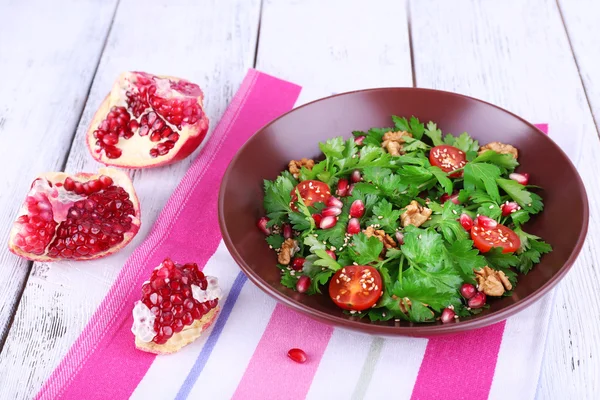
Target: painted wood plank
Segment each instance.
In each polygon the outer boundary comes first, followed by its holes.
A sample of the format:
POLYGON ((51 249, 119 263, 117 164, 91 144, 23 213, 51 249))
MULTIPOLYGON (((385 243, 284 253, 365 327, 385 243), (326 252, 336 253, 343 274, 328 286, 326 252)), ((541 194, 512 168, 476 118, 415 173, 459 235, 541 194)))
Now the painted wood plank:
POLYGON ((600 16, 600 2, 593 0, 580 0, 574 1, 558 0, 559 7, 561 11, 563 19, 570 41, 591 108, 594 115, 597 127, 600 126, 600 27, 597 21, 600 16))
POLYGON ((99 60, 99 56, 109 29, 116 1, 97 2, 68 0, 53 2, 34 0, 26 3, 14 0, 1 2, 0 7, 0 105, 0 135, 2 142, 0 153, 2 172, 0 180, 0 246, 0 344, 4 339, 29 272, 31 263, 10 253, 7 245, 9 232, 26 192, 36 175, 44 171, 60 170, 64 163, 99 60), (64 9, 70 10, 77 18, 65 19, 64 9))
POLYGON ((336 93, 365 88, 391 86, 412 86, 412 77, 405 1, 388 0, 373 2, 336 0, 324 2, 317 0, 264 0, 261 24, 261 32, 256 65, 260 70, 297 83, 304 87, 297 105, 336 93))
MULTIPOLYGON (((96 170, 100 165, 93 161, 85 148, 84 135, 92 116, 119 73, 125 70, 138 70, 184 77, 199 84, 205 92, 205 106, 213 129, 248 69, 253 66, 259 18, 260 0, 239 0, 223 1, 164 0, 153 2, 150 8, 144 0, 121 0, 115 18, 113 26, 86 104, 66 167, 67 172, 96 170)), ((172 166, 143 171, 131 171, 135 187, 142 205, 142 227, 134 241, 119 253, 99 260, 87 262, 35 263, 28 281, 4 350, 0 356, 0 398, 30 398, 38 389, 77 337, 104 296, 127 258, 135 248, 147 235, 156 217, 195 157, 197 150, 192 156, 172 166)), ((81 16, 64 8, 61 12, 64 18, 75 21, 81 16)), ((85 53, 72 53, 79 58, 85 53)))
POLYGON ((593 295, 600 290, 597 247, 600 241, 600 228, 594 222, 600 218, 600 187, 597 176, 600 165, 600 143, 556 3, 542 0, 523 1, 481 2, 472 0, 451 2, 411 1, 411 14, 415 72, 417 86, 455 91, 489 101, 516 113, 533 122, 549 122, 552 138, 562 146, 576 164, 586 186, 590 202, 591 220, 587 242, 573 269, 561 283, 557 292, 538 392, 539 399, 593 398, 598 392, 597 379, 599 368, 598 358, 600 342, 600 297, 593 295))

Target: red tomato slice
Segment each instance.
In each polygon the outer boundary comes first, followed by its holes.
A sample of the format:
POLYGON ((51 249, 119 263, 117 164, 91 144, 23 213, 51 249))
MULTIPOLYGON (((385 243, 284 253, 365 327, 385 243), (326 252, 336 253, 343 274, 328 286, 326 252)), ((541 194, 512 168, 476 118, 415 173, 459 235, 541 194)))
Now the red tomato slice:
POLYGON ((296 187, 307 207, 319 202, 326 202, 331 196, 330 188, 326 183, 315 180, 307 180, 299 183, 291 192, 291 207, 294 211, 298 211, 296 204, 298 197, 296 193, 296 187))
POLYGON ((475 246, 483 253, 488 252, 493 247, 501 247, 503 253, 511 253, 517 251, 520 247, 521 244, 518 235, 512 230, 504 225, 498 224, 495 228, 487 229, 477 225, 472 227, 471 231, 471 238, 473 241, 475 246))
POLYGON ((350 310, 361 311, 369 308, 376 303, 383 293, 382 280, 381 276, 375 268, 370 266, 351 265, 343 268, 335 273, 331 279, 329 286, 329 295, 336 305, 343 309, 350 310))
MULTIPOLYGON (((438 167, 447 173, 463 167, 466 165, 466 156, 463 151, 455 147, 448 145, 440 145, 432 148, 430 152, 429 158, 431 165, 438 167)), ((458 177, 462 176, 462 171, 450 175, 450 177, 458 177)))

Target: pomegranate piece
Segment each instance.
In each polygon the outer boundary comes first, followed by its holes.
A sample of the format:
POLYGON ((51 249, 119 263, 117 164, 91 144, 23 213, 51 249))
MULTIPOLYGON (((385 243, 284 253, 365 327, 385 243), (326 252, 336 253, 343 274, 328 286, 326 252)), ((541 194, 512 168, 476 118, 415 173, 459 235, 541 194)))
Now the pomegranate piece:
POLYGON ((179 78, 153 75, 143 72, 123 72, 114 83, 111 91, 97 111, 87 131, 87 144, 92 157, 103 164, 131 168, 149 168, 173 163, 189 156, 203 141, 208 130, 209 122, 203 108, 203 93, 198 85, 179 78))
POLYGON ((337 218, 333 216, 327 216, 323 217, 319 225, 320 229, 328 229, 332 228, 336 225, 337 221, 337 218))
POLYGON ((441 315, 441 319, 442 323, 449 323, 454 321, 455 319, 455 315, 456 315, 453 309, 448 307, 444 308, 441 315))
POLYGON ((337 260, 337 257, 334 251, 330 250, 325 250, 325 251, 333 260, 337 260))
POLYGON ((447 195, 449 194, 445 193, 440 197, 440 201, 442 205, 443 204, 447 201, 450 201, 455 204, 460 204, 459 199, 458 200, 459 195, 458 193, 454 193, 451 195, 447 195))
POLYGON ((474 285, 469 283, 465 283, 461 286, 460 291, 461 295, 467 300, 472 298, 477 292, 477 291, 474 285))
POLYGON ((138 199, 130 179, 124 172, 110 168, 100 168, 97 174, 83 173, 71 175, 61 172, 51 172, 40 175, 34 180, 10 232, 9 241, 9 250, 19 256, 33 261, 86 260, 103 257, 118 251, 127 245, 138 232, 140 225, 140 211, 138 199))
POLYGON ((365 206, 361 199, 356 199, 351 205, 349 212, 350 216, 354 218, 359 218, 363 216, 365 211, 365 206))
POLYGON ((137 349, 156 353, 166 353, 173 352, 190 343, 202 333, 214 320, 218 311, 218 303, 222 293, 216 277, 205 276, 196 263, 179 264, 167 257, 159 266, 152 271, 150 279, 143 284, 141 290, 142 294, 140 300, 136 301, 133 312, 134 321, 131 329, 135 336, 137 349))
POLYGON ((502 216, 508 216, 512 213, 516 211, 521 209, 519 205, 515 202, 508 202, 508 201, 503 204, 501 208, 502 214, 502 216))
POLYGON ((325 217, 332 216, 339 216, 342 212, 341 208, 333 207, 326 207, 326 208, 322 210, 321 215, 325 217))
POLYGON ((362 176, 359 170, 354 170, 351 175, 351 182, 356 183, 362 181, 362 176))
POLYGON ((293 233, 292 228, 290 224, 284 223, 282 226, 282 230, 284 239, 288 239, 292 237, 293 235, 293 233))
POLYGON ((348 223, 346 232, 351 235, 358 234, 361 230, 360 226, 360 222, 358 218, 351 218, 348 223))
POLYGON ((399 246, 404 244, 404 235, 403 233, 398 231, 398 232, 395 233, 396 240, 399 246))
POLYGON ((473 309, 476 309, 481 308, 485 305, 486 301, 486 297, 485 293, 481 292, 477 292, 473 297, 468 300, 468 306, 473 309))
POLYGON ((529 180, 529 174, 527 173, 511 173, 510 175, 509 173, 509 178, 523 185, 527 185, 529 180))
POLYGON ((496 228, 498 224, 494 219, 488 217, 483 215, 478 215, 474 222, 474 225, 487 230, 496 228))
POLYGON ((343 208, 343 202, 335 197, 334 196, 330 196, 332 197, 329 197, 326 203, 326 206, 330 207, 341 208, 339 209, 343 208))
POLYGON ((347 179, 339 179, 338 183, 337 184, 336 195, 342 197, 346 196, 348 195, 349 183, 347 179))
POLYGON ((298 280, 296 284, 296 290, 300 293, 304 293, 309 289, 311 281, 309 276, 303 275, 298 280))
POLYGON ((316 226, 318 227, 320 224, 323 217, 321 214, 312 214, 312 217, 314 221, 316 226))
POLYGON ((354 141, 355 143, 356 144, 360 146, 361 144, 362 146, 365 139, 367 137, 362 135, 360 136, 355 137, 354 141))
POLYGON ((302 350, 297 348, 293 348, 288 351, 288 357, 294 361, 298 363, 302 363, 306 362, 307 358, 306 353, 302 350))
POLYGON ((258 220, 257 225, 257 226, 262 233, 268 236, 269 235, 271 234, 271 230, 267 226, 269 219, 268 217, 262 217, 258 220))
POLYGON ((466 231, 470 231, 473 225, 473 219, 467 214, 464 213, 460 215, 459 221, 462 226, 466 231))
POLYGON ((304 258, 298 257, 299 258, 294 258, 291 265, 293 269, 297 271, 301 271, 303 268, 305 260, 304 258))

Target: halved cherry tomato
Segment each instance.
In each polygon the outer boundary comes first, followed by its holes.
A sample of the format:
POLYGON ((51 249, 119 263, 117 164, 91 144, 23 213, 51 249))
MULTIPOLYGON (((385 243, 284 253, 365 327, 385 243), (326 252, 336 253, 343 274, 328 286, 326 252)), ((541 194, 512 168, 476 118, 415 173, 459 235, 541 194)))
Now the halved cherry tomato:
POLYGON ((296 187, 307 207, 319 202, 326 202, 331 196, 330 188, 326 183, 315 180, 306 180, 299 183, 291 192, 291 207, 294 211, 298 211, 296 204, 298 197, 296 193, 296 187))
POLYGON ((335 273, 331 279, 329 286, 329 295, 336 305, 343 309, 349 310, 360 311, 367 309, 374 305, 381 296, 383 292, 381 275, 375 268, 370 266, 351 265, 343 268, 335 273))
MULTIPOLYGON (((464 152, 458 148, 448 145, 440 145, 432 148, 430 152, 429 158, 431 165, 438 167, 447 173, 451 172, 466 165, 466 156, 464 152)), ((454 174, 448 175, 451 177, 458 177, 462 176, 462 170, 454 174)))
POLYGON ((475 246, 483 253, 488 252, 493 247, 501 247, 503 253, 511 253, 517 251, 520 247, 521 244, 518 235, 511 229, 498 223, 495 228, 487 228, 476 225, 472 227, 470 234, 475 246))

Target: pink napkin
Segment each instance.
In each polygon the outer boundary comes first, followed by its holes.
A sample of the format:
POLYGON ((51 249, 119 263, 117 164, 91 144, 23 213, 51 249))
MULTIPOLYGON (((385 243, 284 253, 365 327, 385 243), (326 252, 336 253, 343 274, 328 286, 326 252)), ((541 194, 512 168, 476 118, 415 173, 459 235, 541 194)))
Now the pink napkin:
POLYGON ((275 302, 248 282, 222 244, 217 219, 217 199, 220 182, 227 165, 242 144, 263 125, 292 108, 300 93, 299 86, 251 69, 208 142, 168 202, 145 241, 130 257, 107 295, 76 342, 37 394, 37 399, 95 399, 150 398, 181 399, 190 398, 225 399, 382 398, 394 393, 394 398, 418 399, 495 398, 497 393, 525 399, 534 397, 541 363, 551 298, 547 298, 507 321, 468 333, 440 338, 426 339, 403 338, 388 340, 349 332, 318 323, 275 302), (174 355, 156 356, 136 350, 131 332, 133 303, 139 299, 141 285, 166 256, 182 262, 196 262, 207 273, 218 276, 224 289, 221 314, 211 328, 199 339, 174 355), (290 347, 300 347, 310 355, 306 364, 294 364, 285 356, 290 347), (512 351, 519 354, 510 358, 512 351))

